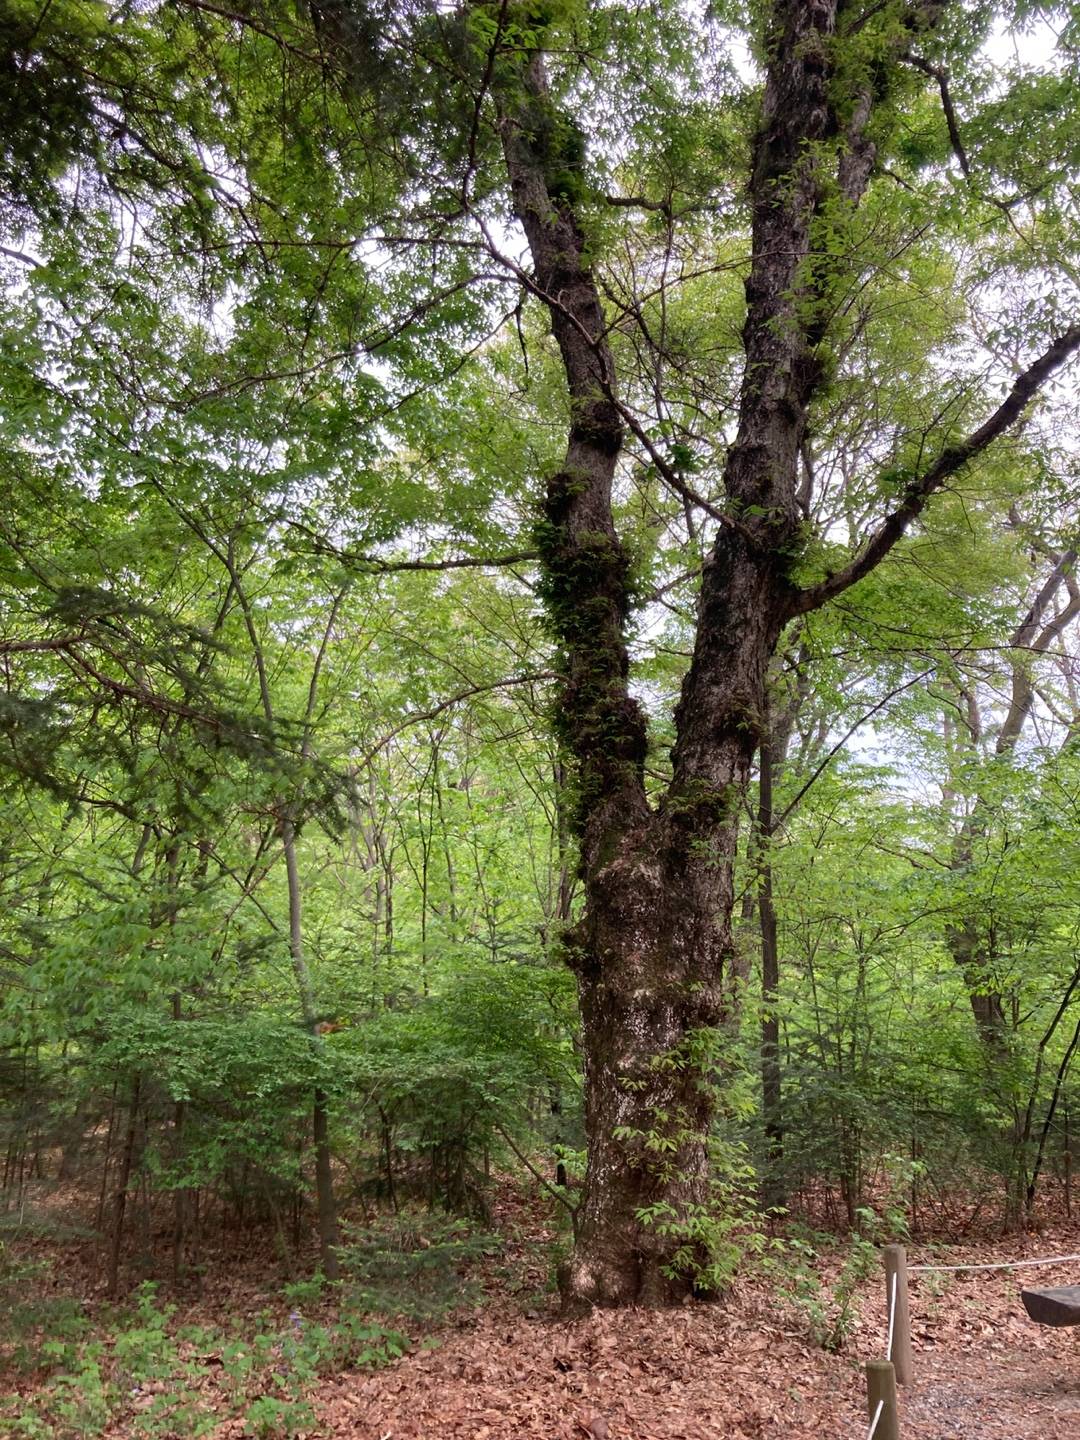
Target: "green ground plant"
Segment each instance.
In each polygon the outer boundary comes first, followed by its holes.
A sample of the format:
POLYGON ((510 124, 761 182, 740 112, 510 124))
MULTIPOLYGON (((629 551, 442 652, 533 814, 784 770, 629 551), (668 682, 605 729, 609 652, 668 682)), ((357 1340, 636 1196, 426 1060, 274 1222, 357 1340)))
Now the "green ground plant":
MULTIPOLYGON (((311 1324, 295 1309, 283 1326, 267 1311, 238 1333, 223 1335, 206 1326, 175 1326, 176 1305, 160 1303, 154 1284, 141 1285, 131 1305, 100 1316, 95 1326, 85 1319, 75 1332, 64 1312, 38 1311, 34 1319, 40 1337, 36 1367, 23 1370, 37 1381, 24 1396, 0 1400, 0 1425, 17 1440, 89 1440, 118 1425, 142 1440, 196 1437, 208 1433, 230 1415, 242 1417, 251 1436, 287 1437, 304 1428, 312 1416, 306 1393, 322 1375, 352 1368, 380 1368, 405 1353, 409 1343, 404 1333, 343 1299, 335 1315, 311 1324)), ((318 1296, 323 1286, 312 1282, 290 1289, 289 1299, 318 1296)))

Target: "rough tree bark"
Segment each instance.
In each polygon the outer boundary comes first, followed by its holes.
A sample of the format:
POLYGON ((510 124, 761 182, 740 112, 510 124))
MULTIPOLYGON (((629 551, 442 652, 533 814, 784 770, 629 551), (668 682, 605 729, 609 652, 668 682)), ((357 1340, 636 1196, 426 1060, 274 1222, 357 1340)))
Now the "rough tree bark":
MULTIPOLYGON (((585 913, 566 939, 566 954, 578 978, 583 1028, 588 1172, 577 1246, 563 1283, 569 1304, 675 1301, 708 1279, 709 1135, 713 1105, 708 1038, 732 1011, 736 964, 731 925, 737 815, 761 732, 767 667, 797 595, 787 573, 803 514, 796 500, 798 460, 809 402, 819 381, 813 299, 802 273, 825 180, 812 146, 835 132, 824 43, 836 20, 834 3, 780 5, 753 170, 753 261, 747 286, 746 359, 738 433, 724 471, 732 518, 720 531, 703 576, 695 651, 677 711, 672 784, 658 807, 650 806, 644 787, 645 721, 627 686, 628 560, 614 526, 610 492, 624 438, 614 368, 583 227, 564 188, 566 120, 550 101, 542 55, 531 57, 516 107, 503 102, 501 133, 514 204, 532 252, 534 290, 547 306, 566 374, 573 416, 564 466, 548 483, 541 539, 542 568, 549 615, 566 659, 561 706, 563 742, 574 764, 585 913)), ((854 204, 866 184, 872 159, 859 132, 839 163, 840 179, 854 204)))
MULTIPOLYGON (((846 97, 840 123, 830 59, 838 9, 836 0, 780 0, 773 14, 769 62, 751 177, 753 228, 738 431, 723 470, 728 510, 702 576, 695 647, 677 710, 672 782, 657 806, 649 803, 643 779, 646 721, 627 684, 628 559, 612 518, 612 487, 624 441, 624 415, 586 234, 565 174, 577 131, 550 97, 543 56, 535 52, 498 94, 501 139, 515 210, 530 247, 533 271, 524 281, 546 306, 563 364, 572 413, 565 461, 547 485, 540 539, 542 580, 551 626, 564 655, 559 720, 575 792, 585 913, 565 937, 565 954, 577 977, 582 1020, 588 1168, 576 1247, 562 1279, 567 1306, 672 1303, 709 1284, 709 1134, 713 1109, 711 1036, 732 1013, 738 975, 731 923, 737 818, 761 734, 767 666, 787 621, 822 604, 868 573, 896 543, 936 489, 1021 415, 1032 393, 1080 344, 1080 331, 1069 331, 1021 377, 993 417, 909 484, 898 506, 848 566, 809 589, 799 590, 789 576, 804 520, 796 473, 810 404, 825 375, 818 348, 825 329, 827 275, 808 263, 826 201, 857 207, 872 172, 876 152, 866 132, 874 100, 870 89, 846 97)), ((909 17, 908 28, 931 21, 930 7, 909 17)))

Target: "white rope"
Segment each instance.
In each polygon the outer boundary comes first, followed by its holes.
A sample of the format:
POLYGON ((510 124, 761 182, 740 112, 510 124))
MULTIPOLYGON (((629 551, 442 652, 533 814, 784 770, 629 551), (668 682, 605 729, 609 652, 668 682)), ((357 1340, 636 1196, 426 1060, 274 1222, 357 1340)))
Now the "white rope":
POLYGON ((895 1271, 892 1276, 888 1331, 888 1337, 886 1359, 891 1362, 893 1358, 894 1327, 896 1308, 898 1275, 895 1271))
POLYGON ((911 1265, 907 1267, 909 1272, 946 1272, 1006 1270, 1054 1265, 1074 1261, 1080 1261, 1080 1255, 1065 1255, 1040 1259, 978 1264, 942 1265, 911 1265))
MULTIPOLYGON (((891 1364, 894 1337, 898 1279, 898 1275, 895 1271, 891 1277, 891 1289, 889 1307, 888 1336, 886 1358, 891 1364)), ((873 1440, 885 1403, 885 1398, 879 1400, 865 1440, 873 1440)))
MULTIPOLYGON (((1080 1253, 1039 1259, 964 1265, 915 1265, 906 1267, 909 1273, 980 1271, 1009 1270, 1023 1268, 1043 1267, 1071 1262, 1080 1261, 1080 1253)), ((891 1277, 889 1304, 888 1335, 886 1358, 891 1362, 893 1355, 898 1282, 898 1273, 894 1271, 891 1277)), ((878 1403, 865 1440, 873 1440, 886 1402, 882 1398, 878 1403)))

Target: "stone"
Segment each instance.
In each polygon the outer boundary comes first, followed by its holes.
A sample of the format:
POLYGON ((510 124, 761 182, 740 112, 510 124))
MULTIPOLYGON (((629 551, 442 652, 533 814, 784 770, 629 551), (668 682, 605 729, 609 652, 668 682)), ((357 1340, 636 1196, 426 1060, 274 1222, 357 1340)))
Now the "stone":
POLYGON ((1080 1324, 1080 1284, 1037 1290, 1021 1290, 1021 1298, 1029 1317, 1038 1323, 1055 1327, 1062 1327, 1080 1324))

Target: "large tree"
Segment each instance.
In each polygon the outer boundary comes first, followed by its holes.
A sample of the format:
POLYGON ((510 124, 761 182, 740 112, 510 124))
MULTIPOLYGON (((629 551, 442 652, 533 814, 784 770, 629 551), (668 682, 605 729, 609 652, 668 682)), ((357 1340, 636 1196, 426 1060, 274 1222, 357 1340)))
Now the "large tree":
MULTIPOLYGON (((779 0, 708 21, 680 8, 516 3, 366 5, 362 0, 314 0, 307 13, 263 0, 227 8, 185 0, 129 16, 120 41, 67 22, 76 4, 15 36, 16 57, 41 52, 30 72, 62 90, 65 131, 33 143, 50 161, 90 154, 123 196, 141 183, 154 214, 185 214, 186 227, 150 226, 159 243, 200 248, 250 345, 233 347, 239 370, 207 379, 192 407, 262 385, 318 411, 331 367, 350 375, 366 444, 405 445, 442 475, 458 418, 451 379, 507 320, 542 374, 529 395, 536 432, 521 469, 542 468, 561 426, 564 454, 539 481, 535 550, 547 622, 559 653, 558 727, 580 855, 582 911, 562 940, 580 992, 588 1161, 585 1199, 564 1290, 570 1304, 673 1301, 715 1283, 709 1137, 742 975, 731 926, 739 819, 766 719, 769 665, 785 630, 864 581, 901 543, 939 490, 970 479, 1080 346, 1069 253, 1077 144, 1065 103, 1076 46, 1037 72, 998 73, 984 49, 1011 9, 908 0, 861 6, 830 0, 779 0), (649 717, 632 666, 650 562, 659 572, 653 592, 694 598, 669 761, 650 753, 649 717), (556 350, 537 342, 528 315, 545 315, 556 350), (682 561, 655 539, 683 527, 682 561), (201 63, 210 75, 207 91, 190 83, 201 63), (388 404, 359 403, 385 384, 388 404)), ((499 558, 490 516, 473 527, 451 508, 448 535, 473 543, 470 563, 499 558)), ((420 506, 377 538, 393 539, 427 518, 420 506)), ((331 440, 349 432, 338 405, 331 440)))
POLYGON ((655 799, 646 792, 646 718, 628 683, 627 623, 632 601, 629 557, 613 522, 612 496, 627 428, 637 429, 624 403, 587 230, 565 178, 568 119, 550 93, 542 50, 519 51, 518 87, 500 96, 500 129, 516 214, 528 239, 534 268, 527 282, 547 307, 562 358, 572 413, 565 463, 546 483, 541 565, 549 613, 564 654, 563 739, 575 767, 585 909, 565 941, 581 999, 589 1163, 583 1223, 565 1284, 572 1301, 607 1303, 672 1300, 708 1276, 709 1133, 713 1104, 708 1037, 732 1013, 737 969, 731 922, 738 815, 762 732, 769 662, 786 625, 842 594, 881 563, 937 491, 1019 420, 1040 388, 1080 346, 1080 325, 1064 326, 1021 368, 1000 404, 969 431, 935 434, 928 458, 904 474, 895 499, 851 557, 809 584, 802 577, 813 534, 806 491, 814 478, 807 450, 815 402, 830 386, 831 348, 841 343, 837 301, 851 283, 853 220, 895 137, 897 89, 907 89, 912 47, 933 39, 941 5, 889 5, 864 14, 849 6, 781 0, 767 19, 762 49, 766 73, 748 169, 751 236, 737 420, 722 466, 723 503, 701 576, 693 654, 676 711, 671 781, 655 799), (679 1264, 690 1245, 698 1263, 679 1264))

